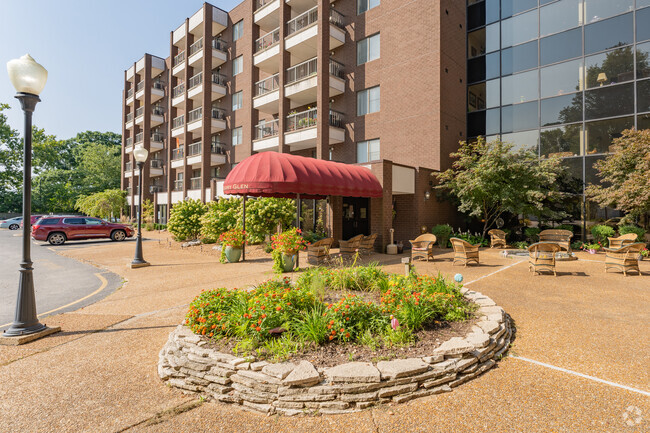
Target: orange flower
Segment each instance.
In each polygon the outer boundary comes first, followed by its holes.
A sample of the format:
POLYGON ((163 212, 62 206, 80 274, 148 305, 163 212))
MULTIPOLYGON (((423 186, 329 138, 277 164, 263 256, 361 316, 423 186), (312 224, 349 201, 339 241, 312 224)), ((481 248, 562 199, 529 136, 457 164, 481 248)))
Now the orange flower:
POLYGON ((255 328, 257 332, 258 330, 258 333, 261 329, 259 326, 255 328))

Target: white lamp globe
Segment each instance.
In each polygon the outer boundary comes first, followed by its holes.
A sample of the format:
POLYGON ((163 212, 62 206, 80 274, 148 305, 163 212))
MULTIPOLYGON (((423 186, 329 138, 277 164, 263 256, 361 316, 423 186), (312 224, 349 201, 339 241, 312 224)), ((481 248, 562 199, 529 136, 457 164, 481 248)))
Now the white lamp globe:
POLYGON ((150 152, 141 145, 134 148, 133 153, 134 157, 137 162, 144 162, 147 160, 148 154, 150 152))
POLYGON ((27 93, 35 95, 39 95, 42 91, 47 81, 48 73, 46 69, 35 61, 28 53, 20 58, 11 60, 7 64, 7 69, 10 80, 18 93, 27 93))

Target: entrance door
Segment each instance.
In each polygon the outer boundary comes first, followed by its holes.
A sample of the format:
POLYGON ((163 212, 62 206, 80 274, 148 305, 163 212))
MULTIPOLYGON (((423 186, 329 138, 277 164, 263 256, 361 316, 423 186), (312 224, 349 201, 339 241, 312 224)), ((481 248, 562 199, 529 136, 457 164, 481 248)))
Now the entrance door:
POLYGON ((369 198, 345 197, 343 199, 343 219, 342 236, 344 240, 350 239, 352 237, 359 234, 369 235, 369 213, 369 198))

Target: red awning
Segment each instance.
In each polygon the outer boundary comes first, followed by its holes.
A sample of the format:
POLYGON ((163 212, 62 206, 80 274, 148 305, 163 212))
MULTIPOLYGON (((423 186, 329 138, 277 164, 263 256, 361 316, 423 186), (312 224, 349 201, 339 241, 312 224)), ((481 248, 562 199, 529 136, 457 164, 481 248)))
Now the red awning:
POLYGON ((300 193, 302 198, 322 198, 326 196, 371 197, 382 197, 382 186, 370 170, 364 167, 275 152, 263 152, 251 156, 245 159, 232 170, 224 181, 224 194, 272 197, 295 197, 300 193))

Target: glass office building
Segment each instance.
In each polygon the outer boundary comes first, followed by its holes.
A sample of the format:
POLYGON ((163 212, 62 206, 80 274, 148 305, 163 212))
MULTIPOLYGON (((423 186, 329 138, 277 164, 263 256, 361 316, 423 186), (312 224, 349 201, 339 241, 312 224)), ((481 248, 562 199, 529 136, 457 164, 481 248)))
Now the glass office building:
MULTIPOLYGON (((650 129, 650 0, 468 0, 467 11, 467 110, 467 137, 484 136, 488 139, 500 138, 520 146, 532 147, 542 156, 557 155, 563 158, 573 178, 571 192, 576 193, 576 206, 580 210, 584 185, 598 182, 593 165, 611 151, 612 142, 625 128, 650 129)), ((612 217, 606 210, 587 205, 587 219, 612 217)))

